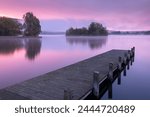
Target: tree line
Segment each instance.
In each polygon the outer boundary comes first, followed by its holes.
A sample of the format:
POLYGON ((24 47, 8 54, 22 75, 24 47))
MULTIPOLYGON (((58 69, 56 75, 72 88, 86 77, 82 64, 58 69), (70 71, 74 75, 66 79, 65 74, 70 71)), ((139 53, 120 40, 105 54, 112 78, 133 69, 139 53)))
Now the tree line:
POLYGON ((100 35, 104 36, 108 35, 108 31, 107 31, 106 27, 105 27, 101 24, 96 22, 92 22, 88 27, 89 28, 84 27, 80 28, 74 28, 76 29, 72 28, 72 27, 67 30, 66 33, 67 36, 76 36, 77 35, 84 36, 88 35, 86 36, 102 36, 100 35))
POLYGON ((6 17, 0 17, 0 36, 15 36, 19 35, 28 36, 37 36, 39 35, 41 31, 41 27, 39 19, 35 16, 34 16, 32 12, 28 12, 24 15, 23 16, 24 23, 22 24, 17 20, 19 19, 15 19, 6 17))

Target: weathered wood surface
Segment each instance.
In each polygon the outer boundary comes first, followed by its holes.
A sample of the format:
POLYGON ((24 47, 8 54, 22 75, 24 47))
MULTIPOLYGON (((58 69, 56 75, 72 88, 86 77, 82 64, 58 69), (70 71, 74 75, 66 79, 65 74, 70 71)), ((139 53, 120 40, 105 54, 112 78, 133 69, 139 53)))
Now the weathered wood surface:
POLYGON ((112 69, 116 69, 118 62, 118 58, 119 56, 124 57, 124 53, 128 51, 124 50, 112 50, 105 53, 96 56, 85 60, 54 71, 48 73, 34 78, 15 85, 0 90, 0 99, 37 99, 44 100, 48 99, 49 100, 53 100, 57 99, 59 100, 64 99, 64 90, 70 90, 72 95, 72 99, 79 99, 83 96, 90 90, 92 89, 93 83, 93 72, 98 70, 99 74, 99 79, 97 80, 101 81, 108 73, 109 69, 109 64, 110 62, 114 64, 112 69))

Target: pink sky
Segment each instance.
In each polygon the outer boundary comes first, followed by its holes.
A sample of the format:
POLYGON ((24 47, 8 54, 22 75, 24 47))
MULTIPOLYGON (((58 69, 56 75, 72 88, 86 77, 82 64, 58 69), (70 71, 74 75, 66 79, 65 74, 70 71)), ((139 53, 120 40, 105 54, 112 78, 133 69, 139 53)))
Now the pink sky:
POLYGON ((150 9, 150 0, 3 0, 0 4, 0 16, 7 16, 11 17, 22 18, 23 14, 24 14, 29 11, 32 11, 41 21, 42 26, 43 30, 51 30, 51 32, 54 28, 55 30, 60 31, 64 30, 71 26, 83 26, 88 24, 92 21, 96 21, 101 23, 105 25, 108 29, 119 30, 150 30, 150 17, 149 13, 150 9))

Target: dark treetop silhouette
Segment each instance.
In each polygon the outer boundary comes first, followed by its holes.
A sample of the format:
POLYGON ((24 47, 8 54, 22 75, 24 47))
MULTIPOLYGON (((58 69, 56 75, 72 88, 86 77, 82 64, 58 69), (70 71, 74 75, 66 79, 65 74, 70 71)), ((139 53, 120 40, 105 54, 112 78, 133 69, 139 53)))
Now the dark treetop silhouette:
POLYGON ((82 36, 107 36, 108 34, 107 30, 104 26, 103 28, 103 25, 95 22, 93 22, 89 25, 88 29, 84 27, 82 28, 75 28, 75 29, 71 27, 71 28, 66 31, 66 35, 69 36, 77 36, 75 35, 79 36, 77 35, 82 36))
POLYGON ((4 17, 0 17, 0 36, 15 36, 21 34, 22 24, 17 21, 19 20, 16 19, 4 17))
POLYGON ((4 17, 0 17, 0 36, 15 36, 23 34, 25 36, 34 36, 34 37, 39 35, 41 32, 41 27, 39 19, 35 16, 34 16, 32 12, 27 12, 23 17, 24 21, 23 26, 18 19, 4 17))
POLYGON ((24 28, 24 36, 38 36, 41 32, 41 27, 39 19, 35 16, 34 16, 32 12, 28 12, 23 16, 24 22, 23 26, 24 28))

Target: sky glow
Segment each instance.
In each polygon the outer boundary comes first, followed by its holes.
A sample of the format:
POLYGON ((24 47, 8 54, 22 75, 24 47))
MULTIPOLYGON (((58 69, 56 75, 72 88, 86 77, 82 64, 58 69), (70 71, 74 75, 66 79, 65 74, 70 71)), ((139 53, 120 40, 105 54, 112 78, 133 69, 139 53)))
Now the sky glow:
POLYGON ((72 26, 75 27, 79 27, 86 26, 92 21, 96 21, 101 23, 111 30, 150 30, 150 17, 149 13, 150 9, 150 0, 0 0, 1 1, 0 8, 0 16, 14 17, 17 18, 21 19, 26 12, 30 11, 32 12, 40 19, 42 27, 42 30, 49 31, 64 31, 68 28, 72 26))

